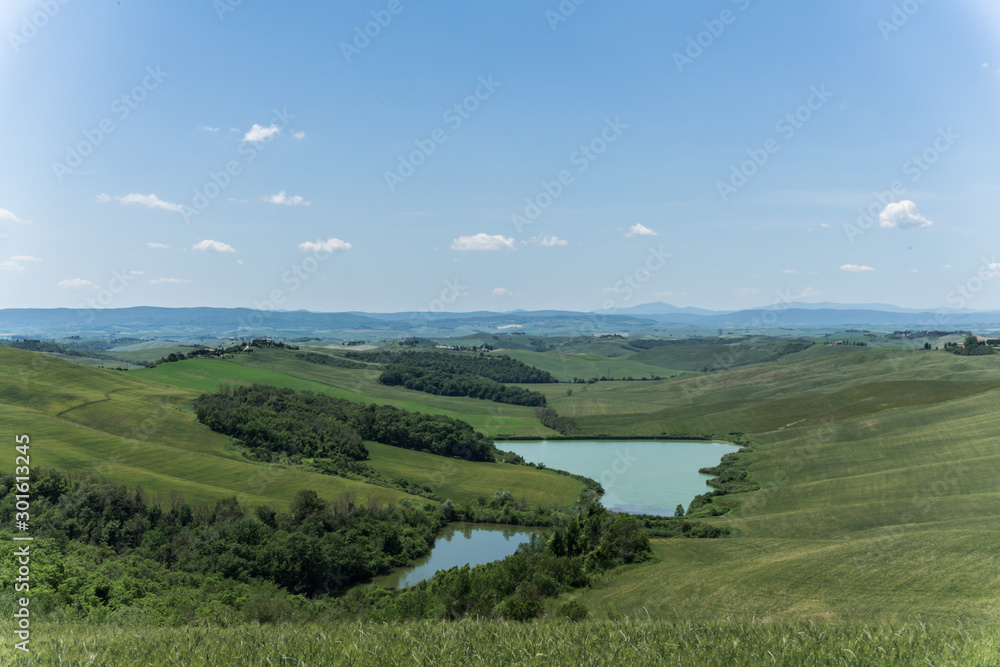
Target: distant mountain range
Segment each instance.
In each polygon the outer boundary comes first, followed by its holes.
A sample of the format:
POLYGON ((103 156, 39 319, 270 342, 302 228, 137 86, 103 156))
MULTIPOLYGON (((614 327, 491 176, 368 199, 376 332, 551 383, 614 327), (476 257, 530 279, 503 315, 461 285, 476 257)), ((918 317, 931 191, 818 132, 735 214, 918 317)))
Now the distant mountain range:
POLYGON ((554 310, 497 312, 434 313, 422 312, 376 313, 359 312, 323 313, 308 311, 260 311, 244 308, 178 308, 138 307, 114 309, 0 309, 0 336, 69 337, 118 336, 200 338, 257 336, 261 335, 377 338, 407 336, 463 335, 469 333, 510 333, 516 331, 546 335, 574 335, 615 332, 662 333, 663 327, 714 330, 806 329, 839 330, 855 328, 965 330, 1000 327, 1000 312, 944 309, 934 311, 902 308, 886 304, 795 303, 734 311, 715 311, 690 307, 680 308, 664 303, 648 303, 607 312, 585 312, 554 310))

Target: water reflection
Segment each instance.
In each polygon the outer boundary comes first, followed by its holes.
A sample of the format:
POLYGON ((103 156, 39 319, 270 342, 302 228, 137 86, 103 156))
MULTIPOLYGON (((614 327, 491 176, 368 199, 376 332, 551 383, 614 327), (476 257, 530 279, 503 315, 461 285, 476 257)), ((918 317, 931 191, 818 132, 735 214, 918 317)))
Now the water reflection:
POLYGON ((376 585, 387 588, 399 588, 413 585, 430 578, 439 570, 466 565, 476 565, 503 559, 514 552, 521 543, 529 541, 532 535, 541 533, 544 529, 513 526, 464 523, 453 523, 444 529, 437 538, 431 553, 412 565, 373 579, 376 585))

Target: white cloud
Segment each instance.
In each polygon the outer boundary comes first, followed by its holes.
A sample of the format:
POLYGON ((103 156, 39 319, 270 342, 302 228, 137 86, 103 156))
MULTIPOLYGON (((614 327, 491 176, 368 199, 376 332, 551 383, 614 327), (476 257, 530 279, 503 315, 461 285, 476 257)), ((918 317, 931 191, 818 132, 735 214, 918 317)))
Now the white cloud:
POLYGON ((453 240, 450 247, 454 250, 465 251, 487 251, 516 250, 514 239, 500 235, 489 235, 485 233, 481 233, 471 236, 461 236, 453 240))
POLYGON ((64 289, 74 289, 79 288, 98 289, 98 286, 92 282, 88 280, 77 278, 72 279, 68 279, 60 281, 57 286, 64 289))
POLYGON ((262 142, 278 134, 280 134, 281 130, 279 126, 275 124, 266 127, 255 123, 242 139, 244 141, 258 142, 262 142))
POLYGON ((228 244, 212 240, 206 239, 195 244, 191 249, 195 250, 207 252, 232 253, 237 253, 236 249, 228 244))
POLYGON ((800 293, 799 298, 805 298, 818 296, 822 294, 822 292, 811 287, 807 287, 800 293))
POLYGON ((287 196, 284 190, 274 195, 268 196, 264 196, 262 200, 275 204, 282 204, 292 206, 307 206, 311 205, 311 202, 305 201, 302 197, 297 195, 290 197, 287 196))
POLYGON ((17 262, 41 262, 42 260, 38 258, 32 256, 22 255, 14 256, 9 259, 17 262))
POLYGON ((561 239, 556 236, 543 236, 540 241, 540 245, 544 247, 564 246, 569 245, 568 241, 561 239))
POLYGON ((24 266, 14 261, 4 261, 0 263, 0 271, 22 271, 26 268, 24 266))
POLYGON ((306 242, 298 244, 299 249, 305 251, 314 251, 333 252, 339 250, 348 250, 352 248, 352 244, 331 236, 328 240, 318 240, 315 242, 306 242))
POLYGON ((150 279, 149 284, 153 285, 172 284, 183 284, 191 282, 191 281, 187 279, 169 278, 161 278, 157 279, 151 280, 150 279))
POLYGON ((10 211, 6 209, 0 208, 0 221, 5 221, 12 222, 20 224, 24 224, 26 222, 20 218, 10 211))
POLYGON ((822 228, 832 228, 830 227, 832 226, 827 223, 820 223, 820 225, 818 225, 822 228))
POLYGON ((902 201, 888 204, 879 216, 880 226, 884 228, 897 228, 905 229, 914 228, 918 229, 931 226, 933 222, 918 213, 914 202, 909 200, 902 201))
POLYGON ((628 232, 624 233, 626 237, 643 236, 655 236, 659 234, 641 224, 637 223, 630 227, 628 232))
POLYGON ((148 248, 155 249, 169 249, 170 247, 169 245, 157 242, 147 242, 146 245, 148 248))
POLYGON ((217 132, 221 129, 218 127, 204 126, 200 126, 199 125, 198 130, 202 131, 211 132, 217 132))
POLYGON ((794 269, 784 269, 780 271, 780 273, 785 274, 795 274, 799 273, 798 270, 794 269))
POLYGON ((671 297, 680 295, 683 293, 678 293, 671 291, 663 291, 654 293, 654 296, 659 297, 671 297))
POLYGON ((511 296, 512 292, 506 288, 499 287, 492 289, 491 294, 496 297, 511 296))
POLYGON ((943 267, 941 268, 946 269, 950 269, 952 268, 950 264, 945 264, 941 266, 943 267))
POLYGON ((849 272, 871 272, 875 270, 873 267, 864 265, 849 264, 845 264, 840 267, 841 270, 849 272))
POLYGON ((128 275, 132 275, 136 276, 141 275, 145 275, 145 271, 130 270, 129 272, 128 270, 128 275))
POLYGON ((104 202, 117 201, 123 204, 139 204, 149 208, 160 209, 175 212, 183 212, 183 205, 164 201, 160 199, 154 194, 145 195, 141 194, 133 193, 123 196, 110 196, 103 193, 98 196, 98 200, 104 202))
POLYGON ((293 137, 297 140, 301 140, 305 138, 306 134, 304 131, 300 131, 293 134, 293 137))
POLYGON ((745 288, 738 288, 735 293, 739 296, 749 296, 759 294, 760 290, 757 288, 743 287, 745 288))

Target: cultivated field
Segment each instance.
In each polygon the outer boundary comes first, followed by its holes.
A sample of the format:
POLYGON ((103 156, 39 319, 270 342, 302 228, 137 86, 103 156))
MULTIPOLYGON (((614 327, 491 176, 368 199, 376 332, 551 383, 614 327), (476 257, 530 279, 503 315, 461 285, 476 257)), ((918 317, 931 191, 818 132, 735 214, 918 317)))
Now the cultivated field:
MULTIPOLYGON (((1000 356, 969 357, 907 349, 815 346, 771 361, 657 381, 523 385, 546 394, 560 415, 572 417, 586 436, 744 435, 753 443, 747 457, 749 475, 762 489, 715 499, 732 512, 707 520, 738 530, 738 539, 654 540, 655 561, 614 571, 574 598, 588 609, 592 619, 578 624, 435 623, 380 627, 230 628, 192 642, 199 629, 138 629, 152 655, 222 664, 245 644, 259 647, 245 664, 266 664, 266 656, 285 655, 287 664, 312 664, 334 646, 357 658, 351 663, 481 661, 485 664, 561 662, 647 664, 652 660, 700 664, 994 664, 996 649, 995 625, 1000 609, 1000 465, 1000 356)), ((401 499, 403 494, 322 475, 269 468, 264 486, 247 481, 263 469, 241 460, 223 438, 196 423, 187 405, 197 394, 225 383, 261 382, 458 417, 490 435, 552 436, 528 408, 439 396, 377 384, 378 371, 311 364, 284 350, 265 350, 230 361, 199 358, 126 374, 92 369, 36 354, 0 348, 0 361, 9 372, 0 384, 0 415, 19 432, 31 433, 37 462, 74 470, 97 469, 152 490, 179 489, 192 500, 235 494, 249 502, 285 503, 298 488, 315 488, 328 497, 352 489, 360 498, 401 499)), ((477 464, 371 444, 371 465, 388 474, 407 477, 459 502, 503 488, 532 502, 566 504, 576 499, 580 483, 548 472, 495 464, 477 464)), ((126 664, 134 645, 128 630, 93 628, 52 632, 50 649, 68 656, 85 637, 96 664, 126 664)), ((548 368, 579 369, 587 355, 518 352, 548 368)))

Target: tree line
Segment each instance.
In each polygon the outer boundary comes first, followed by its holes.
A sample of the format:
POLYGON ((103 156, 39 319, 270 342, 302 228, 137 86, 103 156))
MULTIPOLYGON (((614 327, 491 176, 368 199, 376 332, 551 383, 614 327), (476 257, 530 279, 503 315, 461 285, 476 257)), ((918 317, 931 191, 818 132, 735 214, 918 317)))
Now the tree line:
POLYGON ((544 394, 519 387, 505 385, 493 380, 477 375, 452 373, 432 369, 401 365, 389 365, 378 378, 379 383, 389 386, 399 386, 436 395, 466 397, 487 400, 500 403, 527 406, 546 406, 546 398, 544 394))
POLYGON ((447 416, 413 412, 386 405, 357 403, 316 393, 254 384, 235 388, 226 386, 216 392, 204 394, 193 402, 198 419, 214 430, 237 439, 260 460, 273 460, 283 457, 297 464, 304 458, 321 458, 336 462, 366 460, 369 454, 362 441, 367 440, 419 451, 476 461, 495 461, 496 449, 492 441, 474 430, 469 424, 447 416))
POLYGON ((556 378, 546 371, 530 366, 505 355, 487 355, 455 351, 443 352, 412 350, 402 350, 396 351, 387 350, 383 351, 351 351, 344 354, 348 358, 366 362, 413 367, 461 375, 477 375, 501 383, 515 383, 530 384, 559 382, 556 378))

